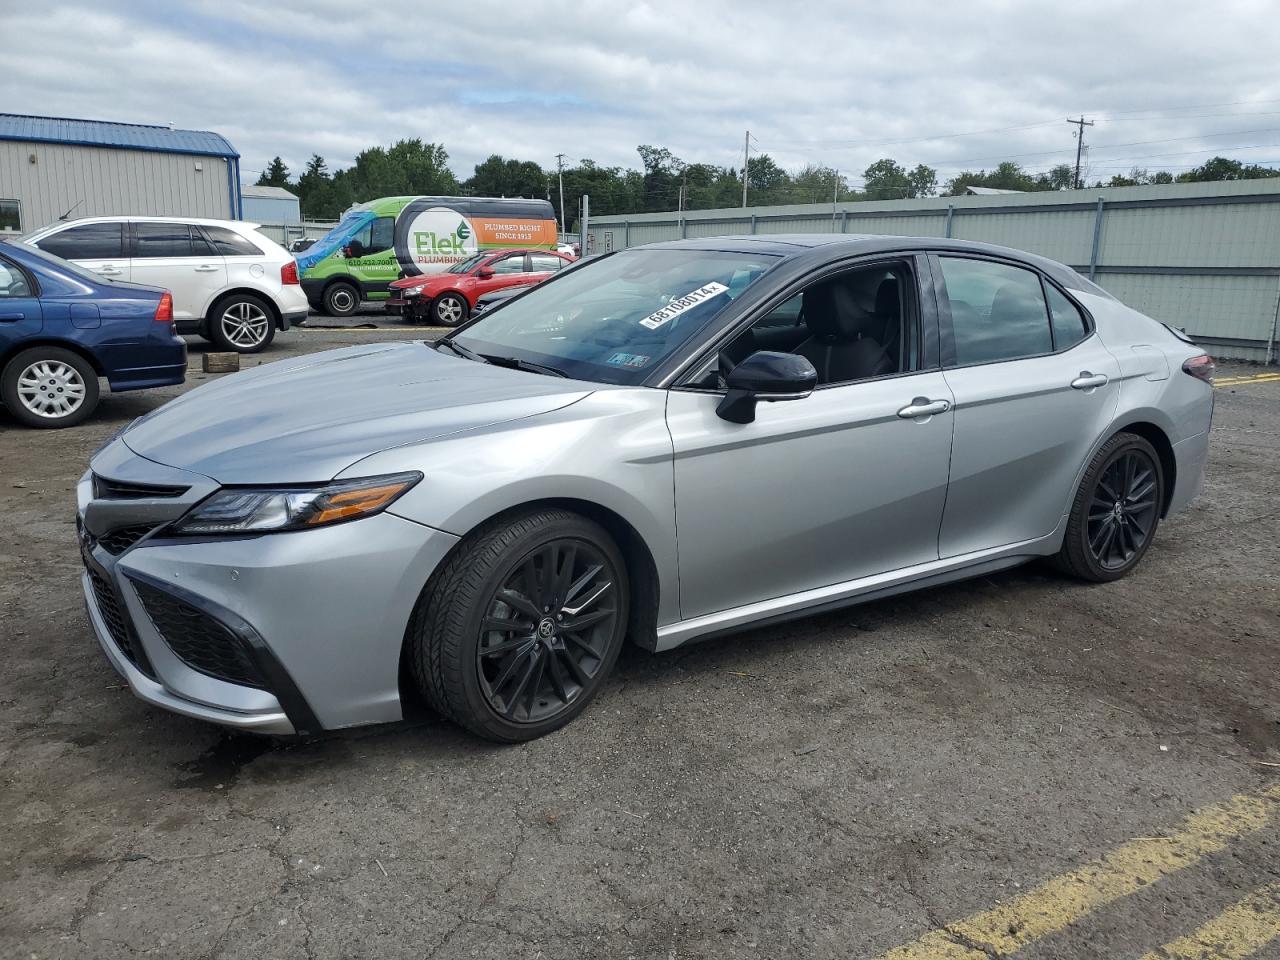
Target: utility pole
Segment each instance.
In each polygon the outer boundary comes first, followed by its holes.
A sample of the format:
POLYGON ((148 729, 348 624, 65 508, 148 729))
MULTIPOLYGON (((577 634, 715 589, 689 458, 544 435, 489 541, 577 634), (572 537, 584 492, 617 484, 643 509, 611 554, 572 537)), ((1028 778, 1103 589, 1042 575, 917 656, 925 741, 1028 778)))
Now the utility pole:
POLYGON ((1082 185, 1080 176, 1081 168, 1081 161, 1084 131, 1084 126, 1093 126, 1094 122, 1085 120, 1081 114, 1078 120, 1067 119, 1067 123, 1077 126, 1078 129, 1076 134, 1077 142, 1077 149, 1075 165, 1074 182, 1075 189, 1080 189, 1082 185))
POLYGON ((743 180, 742 207, 746 209, 747 203, 748 176, 749 158, 749 152, 750 134, 748 129, 744 138, 744 163, 743 180))
POLYGON ((556 155, 558 169, 559 187, 560 229, 560 233, 562 237, 566 233, 564 200, 563 171, 563 163, 565 155, 562 152, 556 155))

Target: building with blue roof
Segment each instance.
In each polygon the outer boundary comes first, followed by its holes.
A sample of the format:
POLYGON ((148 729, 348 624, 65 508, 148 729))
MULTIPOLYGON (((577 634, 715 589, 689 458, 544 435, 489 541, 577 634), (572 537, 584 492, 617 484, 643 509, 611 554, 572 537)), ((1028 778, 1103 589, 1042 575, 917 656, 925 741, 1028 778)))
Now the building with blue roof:
POLYGON ((162 126, 0 113, 0 231, 26 232, 63 218, 112 215, 182 216, 239 219, 242 215, 238 151, 219 133, 162 126))

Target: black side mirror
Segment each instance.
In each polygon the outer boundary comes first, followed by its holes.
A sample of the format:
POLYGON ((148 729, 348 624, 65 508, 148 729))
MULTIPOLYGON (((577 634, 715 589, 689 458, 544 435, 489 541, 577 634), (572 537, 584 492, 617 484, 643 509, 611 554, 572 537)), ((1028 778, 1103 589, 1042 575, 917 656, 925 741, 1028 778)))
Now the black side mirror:
POLYGON ((727 380, 727 393, 716 408, 717 415, 728 421, 736 423, 754 422, 756 401, 778 401, 802 399, 810 395, 817 385, 817 372, 808 359, 794 354, 766 351, 756 351, 731 370, 727 380))

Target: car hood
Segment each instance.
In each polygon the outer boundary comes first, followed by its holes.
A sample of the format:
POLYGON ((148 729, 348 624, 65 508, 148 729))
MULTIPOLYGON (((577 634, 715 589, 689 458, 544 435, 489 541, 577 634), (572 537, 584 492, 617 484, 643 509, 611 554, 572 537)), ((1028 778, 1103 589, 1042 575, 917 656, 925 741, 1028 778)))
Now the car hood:
POLYGON ((202 474, 224 484, 295 484, 327 481, 362 458, 382 450, 553 411, 588 396, 594 385, 471 361, 434 350, 428 344, 417 341, 354 347, 265 364, 197 388, 133 423, 120 438, 133 452, 152 461, 202 474))
POLYGON ((455 285, 459 280, 464 279, 467 275, 443 274, 430 274, 422 276, 408 277, 391 282, 389 286, 394 290, 429 287, 443 287, 455 285))

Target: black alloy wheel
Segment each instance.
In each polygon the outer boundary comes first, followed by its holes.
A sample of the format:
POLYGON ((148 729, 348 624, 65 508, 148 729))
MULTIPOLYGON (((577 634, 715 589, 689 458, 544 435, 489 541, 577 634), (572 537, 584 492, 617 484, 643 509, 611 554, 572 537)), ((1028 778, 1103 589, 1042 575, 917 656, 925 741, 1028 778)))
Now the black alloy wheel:
POLYGON ((1062 547, 1054 560, 1060 569, 1083 579, 1101 582, 1116 580, 1130 572, 1139 562, 1153 541, 1165 499, 1165 481, 1162 464, 1152 444, 1141 436, 1122 432, 1109 439, 1096 454, 1085 473, 1072 505, 1062 547))
POLYGON ((557 506, 501 515, 465 537, 425 585, 406 632, 406 658, 419 690, 430 707, 479 736, 501 742, 525 742, 556 730, 582 712, 604 684, 620 652, 627 633, 630 589, 624 557, 609 532, 591 519, 557 506))
POLYGON ((1094 487, 1089 508, 1087 527, 1090 550, 1094 558, 1105 570, 1123 569, 1148 543, 1153 532, 1158 508, 1157 501, 1158 485, 1157 466, 1145 451, 1133 447, 1111 461, 1101 473, 1094 487))
POLYGON ((514 569, 489 602, 476 652, 479 683, 489 706, 504 719, 517 723, 535 723, 549 719, 573 705, 603 667, 617 626, 616 573, 603 553, 589 542, 575 539, 557 539, 541 546, 514 569))

